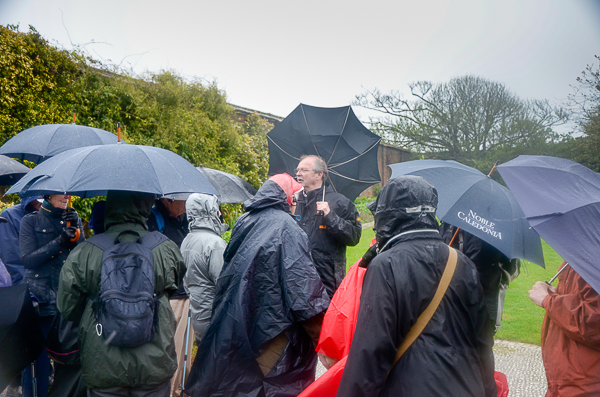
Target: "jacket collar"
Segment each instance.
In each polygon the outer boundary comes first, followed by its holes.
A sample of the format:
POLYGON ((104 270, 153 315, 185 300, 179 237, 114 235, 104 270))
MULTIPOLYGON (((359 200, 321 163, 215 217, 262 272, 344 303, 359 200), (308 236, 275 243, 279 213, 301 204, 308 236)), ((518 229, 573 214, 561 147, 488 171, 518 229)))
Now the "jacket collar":
POLYGON ((66 211, 63 209, 54 207, 49 203, 45 200, 44 201, 41 207, 40 212, 44 213, 48 216, 52 217, 53 218, 61 218, 63 214, 66 211))

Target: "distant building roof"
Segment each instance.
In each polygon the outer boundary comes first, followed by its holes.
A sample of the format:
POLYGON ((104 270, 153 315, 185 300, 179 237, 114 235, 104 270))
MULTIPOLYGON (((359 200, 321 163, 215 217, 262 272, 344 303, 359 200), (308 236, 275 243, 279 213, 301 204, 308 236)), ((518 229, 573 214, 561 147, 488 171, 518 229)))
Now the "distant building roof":
POLYGON ((285 118, 282 117, 252 109, 247 108, 232 104, 228 104, 233 107, 237 116, 243 119, 250 115, 255 113, 262 117, 275 126, 281 122, 285 118))

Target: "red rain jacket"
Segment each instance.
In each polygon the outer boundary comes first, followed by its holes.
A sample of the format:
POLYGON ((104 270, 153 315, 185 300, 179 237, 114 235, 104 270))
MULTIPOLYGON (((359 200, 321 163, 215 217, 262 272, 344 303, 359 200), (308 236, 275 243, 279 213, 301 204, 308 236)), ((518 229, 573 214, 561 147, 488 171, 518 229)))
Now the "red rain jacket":
POLYGON ((546 310, 541 335, 542 354, 548 382, 547 397, 552 396, 568 397, 573 396, 600 396, 600 296, 570 267, 560 274, 556 293, 552 292, 542 301, 542 307, 546 310))

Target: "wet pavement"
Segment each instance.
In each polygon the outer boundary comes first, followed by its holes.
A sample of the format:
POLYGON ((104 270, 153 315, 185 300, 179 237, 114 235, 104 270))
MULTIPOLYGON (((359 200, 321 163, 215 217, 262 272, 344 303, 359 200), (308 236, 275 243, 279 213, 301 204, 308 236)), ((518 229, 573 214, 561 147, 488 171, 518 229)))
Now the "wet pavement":
MULTIPOLYGON (((505 374, 509 384, 509 397, 544 397, 546 393, 547 387, 545 372, 542 361, 541 350, 539 346, 516 342, 495 340, 494 350, 496 370, 505 374)), ((325 368, 318 362, 317 371, 317 378, 325 372, 325 368)))

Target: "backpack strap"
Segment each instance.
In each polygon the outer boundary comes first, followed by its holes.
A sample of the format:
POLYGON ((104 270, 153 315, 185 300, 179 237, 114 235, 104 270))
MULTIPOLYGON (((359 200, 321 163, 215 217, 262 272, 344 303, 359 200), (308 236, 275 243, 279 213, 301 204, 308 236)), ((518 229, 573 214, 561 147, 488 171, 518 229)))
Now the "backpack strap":
POLYGON ((105 233, 103 233, 95 235, 85 241, 91 243, 99 248, 104 251, 105 251, 114 245, 114 238, 110 236, 105 233))
POLYGON ((163 234, 157 231, 155 231, 147 234, 141 237, 139 242, 143 245, 151 250, 155 248, 157 246, 165 241, 169 240, 170 239, 163 234))
POLYGON ((449 254, 447 262, 439 284, 432 300, 418 318, 416 322, 412 327, 399 347, 393 363, 388 372, 386 379, 395 365, 405 352, 420 335, 432 317, 444 296, 452 278, 457 264, 457 251, 449 246, 449 254))
POLYGON ((154 214, 157 225, 158 231, 162 233, 163 231, 164 233, 165 225, 164 218, 162 214, 155 205, 151 209, 152 213, 154 214))

